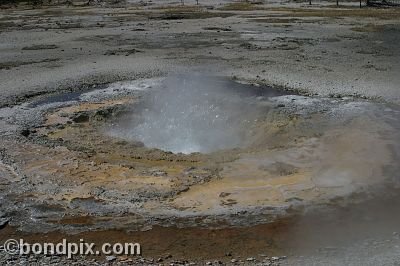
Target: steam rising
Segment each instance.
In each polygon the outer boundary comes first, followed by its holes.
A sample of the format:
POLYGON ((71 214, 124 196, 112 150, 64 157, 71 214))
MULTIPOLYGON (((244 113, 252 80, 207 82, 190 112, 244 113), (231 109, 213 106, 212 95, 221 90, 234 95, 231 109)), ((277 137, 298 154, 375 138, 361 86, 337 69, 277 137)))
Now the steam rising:
MULTIPOLYGON (((144 96, 140 105, 136 107, 132 115, 119 123, 118 129, 114 130, 113 135, 143 142, 147 146, 177 153, 210 152, 218 150, 245 146, 249 144, 249 137, 260 115, 267 111, 260 100, 266 93, 263 89, 241 84, 226 80, 195 75, 166 78, 162 86, 153 89, 144 96)), ((276 92, 268 91, 274 95, 276 92)))

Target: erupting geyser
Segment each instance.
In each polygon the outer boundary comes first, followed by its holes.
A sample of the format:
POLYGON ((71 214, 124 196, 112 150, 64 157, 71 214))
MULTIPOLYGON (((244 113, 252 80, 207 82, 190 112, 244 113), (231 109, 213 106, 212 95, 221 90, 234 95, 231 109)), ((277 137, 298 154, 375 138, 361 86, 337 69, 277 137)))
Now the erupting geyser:
POLYGON ((143 142, 147 147, 160 149, 176 153, 211 152, 222 149, 228 149, 245 146, 251 144, 251 136, 258 119, 269 109, 263 102, 264 96, 277 95, 276 91, 237 83, 224 79, 193 75, 166 78, 161 85, 148 91, 143 97, 139 104, 135 107, 131 115, 120 119, 111 133, 114 136, 143 142))

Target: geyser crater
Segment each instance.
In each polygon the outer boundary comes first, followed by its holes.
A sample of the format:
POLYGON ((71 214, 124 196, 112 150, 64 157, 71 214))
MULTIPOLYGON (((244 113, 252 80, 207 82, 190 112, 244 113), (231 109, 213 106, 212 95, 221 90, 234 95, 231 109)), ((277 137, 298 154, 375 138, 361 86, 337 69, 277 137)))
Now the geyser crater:
POLYGON ((109 135, 127 140, 143 142, 146 147, 159 149, 176 153, 188 154, 197 152, 208 153, 220 150, 246 147, 252 143, 252 137, 259 121, 263 118, 270 107, 266 102, 267 97, 282 95, 284 93, 269 87, 259 87, 237 83, 227 79, 197 75, 167 77, 161 84, 153 87, 142 94, 138 103, 134 105, 130 114, 119 117, 107 131, 109 135))

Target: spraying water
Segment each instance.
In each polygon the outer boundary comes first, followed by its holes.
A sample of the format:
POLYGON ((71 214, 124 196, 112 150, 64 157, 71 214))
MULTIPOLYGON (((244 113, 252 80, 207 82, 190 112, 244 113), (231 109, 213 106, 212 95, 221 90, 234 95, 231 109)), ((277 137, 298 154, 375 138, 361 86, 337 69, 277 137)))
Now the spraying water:
POLYGON ((211 152, 218 150, 247 146, 250 142, 249 137, 258 120, 268 109, 263 103, 264 96, 278 95, 278 92, 271 89, 259 88, 252 86, 240 84, 224 79, 212 78, 199 75, 190 75, 171 77, 167 78, 161 86, 154 88, 146 94, 130 116, 119 121, 117 128, 112 131, 112 135, 124 138, 143 142, 147 147, 156 148, 176 153, 211 152))

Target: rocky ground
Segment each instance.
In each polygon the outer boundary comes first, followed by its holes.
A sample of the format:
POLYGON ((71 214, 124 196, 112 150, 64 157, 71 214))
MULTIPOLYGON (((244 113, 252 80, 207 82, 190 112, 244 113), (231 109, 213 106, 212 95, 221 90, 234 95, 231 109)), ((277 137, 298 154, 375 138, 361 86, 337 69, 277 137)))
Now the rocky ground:
POLYGON ((74 239, 85 238, 97 243, 135 239, 145 247, 144 257, 76 258, 72 261, 62 257, 14 257, 1 253, 1 263, 77 264, 173 264, 326 265, 395 265, 398 257, 397 217, 396 213, 399 161, 399 49, 397 44, 400 37, 398 9, 358 8, 350 2, 340 8, 318 4, 311 7, 301 3, 232 4, 227 1, 207 1, 198 5, 157 2, 147 5, 133 0, 125 6, 47 6, 33 9, 27 6, 0 9, 0 123, 1 225, 0 238, 23 237, 34 241, 59 240, 61 236, 74 239), (279 89, 282 94, 253 99, 252 104, 267 111, 251 129, 251 142, 243 148, 206 153, 182 154, 148 148, 140 142, 106 133, 127 114, 134 113, 143 96, 162 83, 165 76, 201 73, 205 79, 212 75, 252 84, 267 91, 269 85, 279 89))

